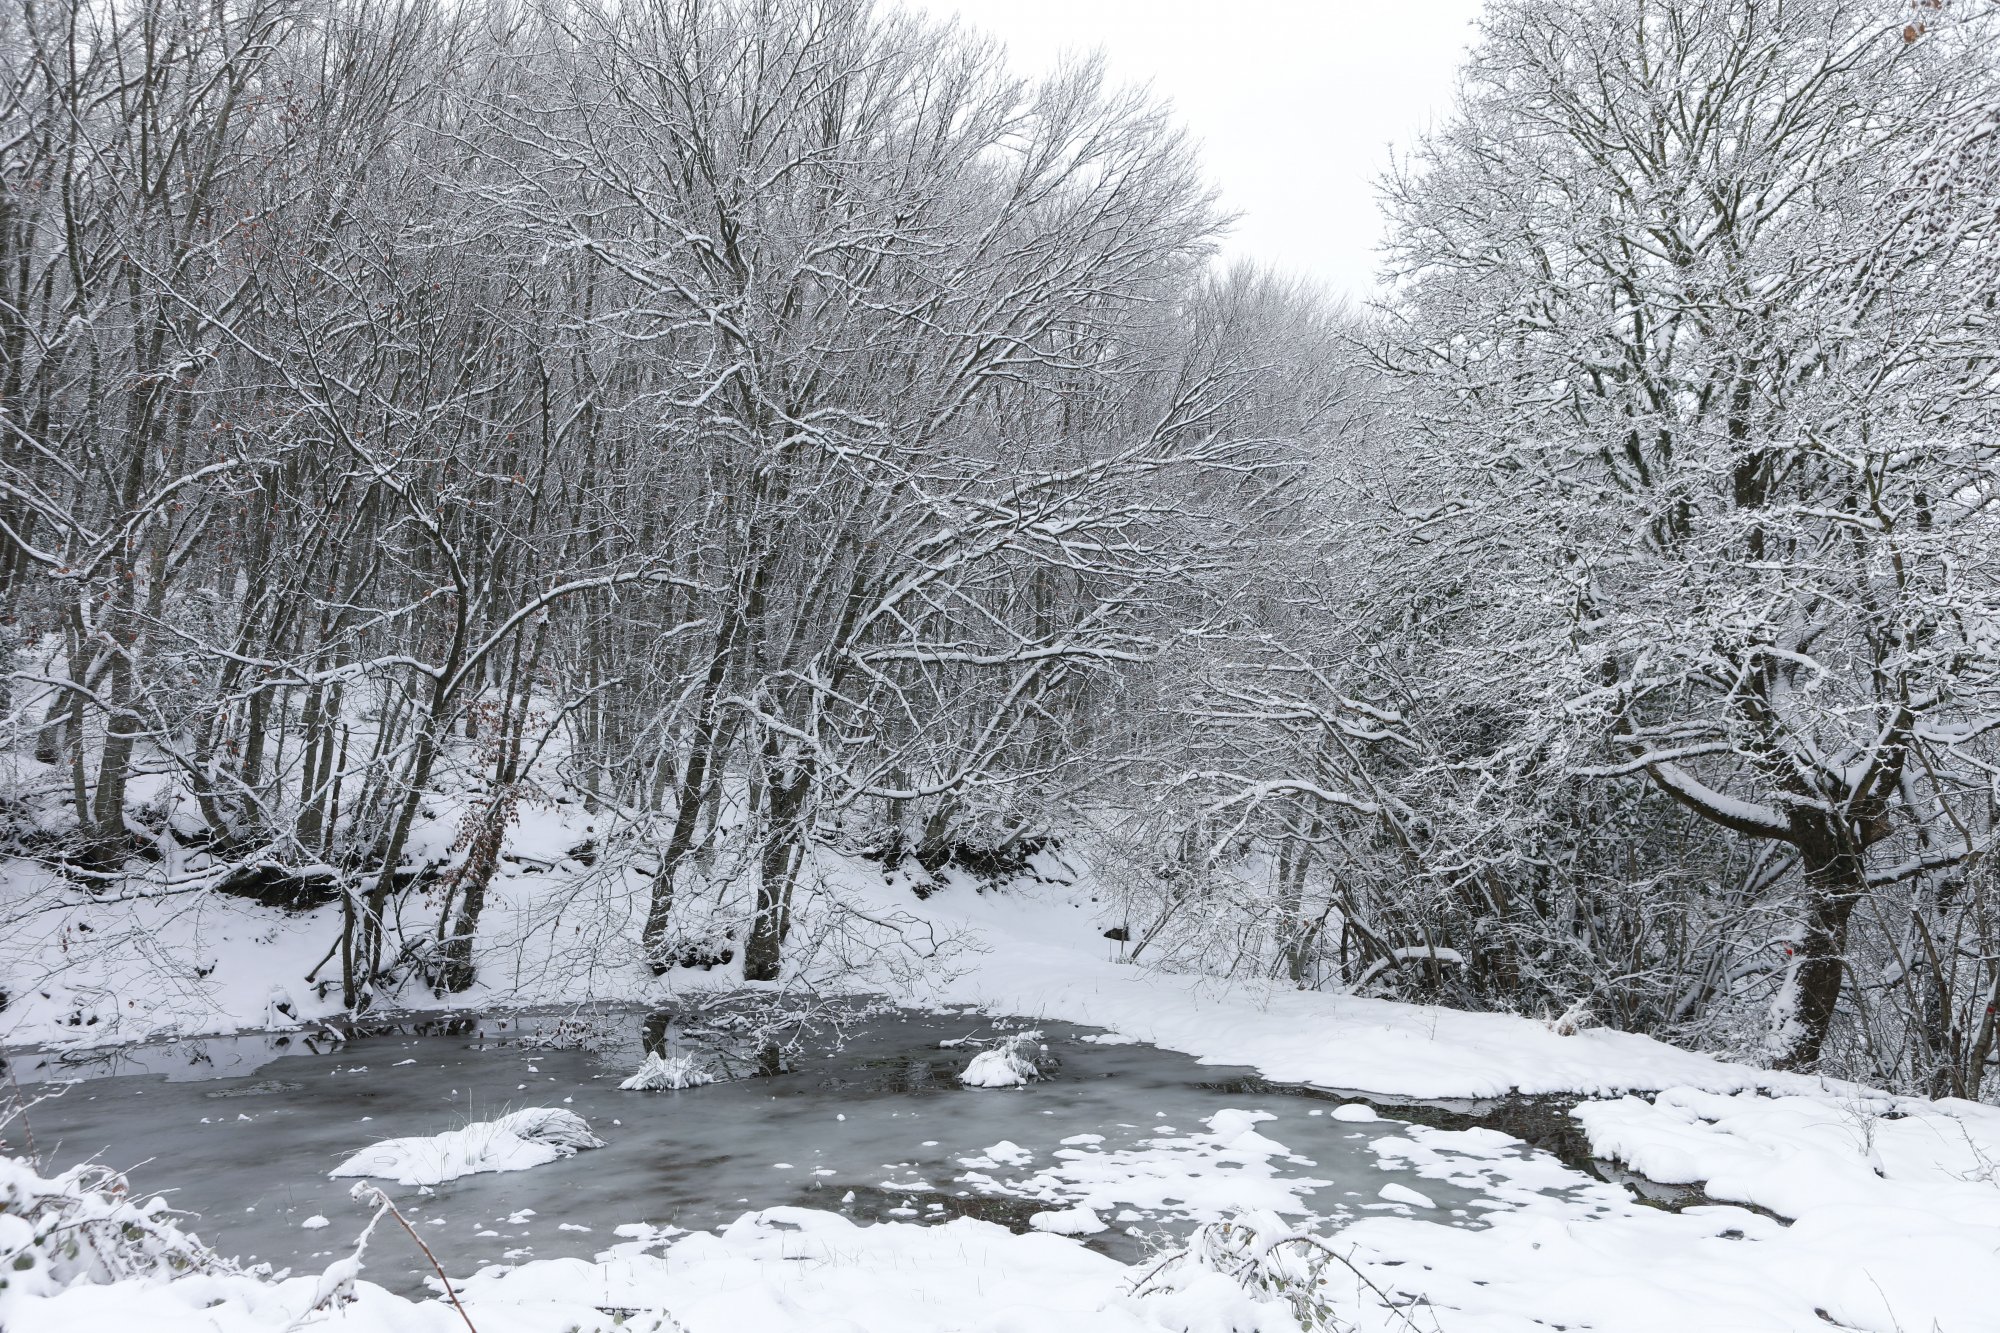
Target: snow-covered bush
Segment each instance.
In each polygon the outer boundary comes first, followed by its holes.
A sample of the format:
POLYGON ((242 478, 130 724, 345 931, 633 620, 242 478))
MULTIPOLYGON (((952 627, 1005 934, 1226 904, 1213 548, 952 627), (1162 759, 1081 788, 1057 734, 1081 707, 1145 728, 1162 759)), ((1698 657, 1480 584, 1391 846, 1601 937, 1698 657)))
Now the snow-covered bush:
POLYGON ((1043 1077, 1034 1055, 1046 1048, 1041 1045, 1042 1033, 1037 1030, 1016 1033, 1001 1040, 999 1044, 976 1055, 960 1075, 961 1083, 969 1087, 990 1088, 1019 1087, 1043 1077))
POLYGON ((1223 1278, 1260 1302, 1282 1306, 1303 1333, 1345 1333, 1349 1325, 1335 1318, 1324 1278, 1335 1257, 1310 1237, 1304 1236, 1275 1214, 1253 1213, 1198 1226, 1184 1246, 1155 1267, 1134 1294, 1144 1297, 1171 1296, 1196 1291, 1223 1278))
POLYGON ((1543 1025, 1558 1036, 1574 1036, 1591 1026, 1595 1017, 1584 1000, 1577 1000, 1568 1005, 1561 1013, 1551 1017, 1543 1017, 1543 1025))
POLYGON ((122 1175, 101 1166, 80 1166, 53 1177, 43 1177, 28 1161, 0 1157, 0 1295, 50 1296, 73 1285, 110 1283, 128 1278, 229 1271, 234 1267, 207 1250, 198 1239, 181 1231, 163 1198, 135 1202, 122 1175))
POLYGON ((638 1070, 618 1085, 624 1090, 677 1090, 710 1084, 717 1080, 707 1068, 701 1067, 691 1053, 666 1056, 649 1052, 638 1070))
MULTIPOLYGON (((1164 1257, 1134 1289, 1135 1296, 1210 1305, 1214 1287, 1224 1280, 1264 1306, 1279 1306, 1269 1326, 1296 1327, 1303 1333, 1347 1333, 1360 1327, 1435 1333, 1436 1321, 1420 1313, 1415 1318, 1407 1298, 1391 1295, 1321 1236, 1299 1230, 1274 1212, 1244 1212, 1228 1219, 1199 1226, 1180 1249, 1164 1257)), ((1255 1327, 1268 1326, 1261 1318, 1255 1327)))

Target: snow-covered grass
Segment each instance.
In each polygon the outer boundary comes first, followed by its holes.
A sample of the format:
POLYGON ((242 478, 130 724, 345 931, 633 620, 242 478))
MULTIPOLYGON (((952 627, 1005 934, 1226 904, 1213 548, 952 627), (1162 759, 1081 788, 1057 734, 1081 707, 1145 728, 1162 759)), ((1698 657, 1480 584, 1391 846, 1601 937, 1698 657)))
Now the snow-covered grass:
POLYGON ((475 1122, 437 1135, 386 1139, 357 1152, 327 1173, 333 1177, 372 1177, 390 1180, 402 1185, 433 1186, 471 1174, 525 1170, 574 1155, 579 1150, 605 1146, 580 1116, 560 1108, 526 1108, 490 1121, 475 1122))

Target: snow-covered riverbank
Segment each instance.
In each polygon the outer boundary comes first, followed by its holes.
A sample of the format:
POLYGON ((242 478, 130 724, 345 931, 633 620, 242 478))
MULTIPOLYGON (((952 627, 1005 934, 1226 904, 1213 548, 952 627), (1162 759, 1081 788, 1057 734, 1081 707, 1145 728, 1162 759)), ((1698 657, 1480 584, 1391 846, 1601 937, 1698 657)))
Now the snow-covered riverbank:
MULTIPOLYGON (((1337 1317, 1358 1327, 1468 1333, 1549 1327, 1633 1330, 1987 1329, 2000 1258, 2000 1111, 1964 1103, 1898 1099, 1699 1057, 1641 1037, 1593 1030, 1565 1037, 1536 1021, 1145 972, 1118 961, 1085 887, 978 893, 961 883, 920 903, 854 864, 836 882, 851 905, 955 943, 952 965, 863 974, 860 981, 918 1002, 972 1004, 1033 1019, 1083 1022, 1218 1063, 1254 1066, 1267 1077, 1404 1097, 1486 1097, 1511 1089, 1598 1095, 1576 1114, 1594 1149, 1662 1182, 1704 1186, 1708 1202, 1670 1213, 1485 1130, 1399 1129, 1370 1144, 1380 1159, 1485 1196, 1491 1225, 1469 1231, 1426 1221, 1420 1205, 1354 1222, 1321 1237, 1343 1260, 1323 1269, 1319 1296, 1337 1317)), ((1133 1294, 1141 1274, 1058 1234, 1017 1234, 970 1217, 937 1227, 853 1222, 811 1209, 751 1213, 718 1233, 625 1241, 594 1260, 546 1260, 465 1277, 460 1293, 478 1333, 633 1327, 665 1311, 685 1330, 893 1329, 1292 1330, 1284 1303, 1185 1265, 1165 1290, 1133 1294)), ((286 1328, 311 1305, 322 1279, 143 1275, 66 1287, 38 1270, 9 1282, 0 1324, 29 1333, 115 1326, 238 1330, 286 1328)), ((276 941, 311 935, 298 921, 228 903, 199 923, 217 945, 209 1024, 260 1019, 244 1002, 306 967, 276 941)), ((327 1326, 398 1333, 466 1327, 449 1304, 415 1304, 363 1285, 361 1297, 327 1326)), ((586 998, 571 991, 537 999, 660 997, 637 965, 601 967, 586 998)), ((166 991, 151 1012, 199 1025, 166 991)), ((732 985, 720 969, 686 974, 681 984, 732 985)), ((27 1006, 28 1026, 56 1036, 45 1009, 27 1006)))
MULTIPOLYGON (((792 968, 842 988, 882 993, 913 1004, 972 1004, 996 1013, 1090 1024, 1217 1062, 1255 1065, 1267 1078, 1409 1098, 1486 1098, 1509 1092, 1603 1095, 1684 1085, 1720 1092, 1759 1088, 1814 1094, 1822 1083, 1688 1053, 1649 1038, 1596 1028, 1566 1037, 1531 1019, 1296 990, 1279 983, 1227 982, 1130 966, 1101 932, 1118 922, 1090 886, 1051 864, 1045 879, 984 893, 955 873, 941 890, 921 900, 875 865, 821 850, 821 881, 796 934, 808 952, 792 968)), ((302 982, 337 932, 334 909, 291 915, 213 893, 92 900, 81 895, 0 940, 0 969, 18 982, 0 1019, 0 1045, 78 1046, 292 1026, 339 1013, 337 988, 322 992, 302 982)), ((409 1010, 663 1002, 678 994, 741 987, 741 961, 654 978, 639 956, 636 937, 645 881, 634 871, 568 863, 558 849, 587 835, 580 811, 568 807, 538 811, 511 844, 527 853, 495 884, 478 953, 480 985, 442 1000, 412 981, 389 1002, 409 1010)), ((14 861, 0 871, 15 878, 14 897, 53 896, 40 869, 14 861)))

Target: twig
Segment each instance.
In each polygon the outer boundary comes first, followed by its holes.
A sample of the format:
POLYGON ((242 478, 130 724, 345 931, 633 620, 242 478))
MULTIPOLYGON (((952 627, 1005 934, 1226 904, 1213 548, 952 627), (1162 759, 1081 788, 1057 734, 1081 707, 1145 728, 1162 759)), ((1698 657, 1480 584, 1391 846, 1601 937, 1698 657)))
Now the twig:
POLYGON ((0 1118, 0 1125, 16 1116, 21 1120, 26 1141, 26 1158, 40 1166, 39 1158, 35 1145, 29 1111, 43 1100, 49 1100, 62 1096, 67 1089, 63 1088, 53 1093, 46 1093, 30 1100, 21 1088, 12 1061, 7 1061, 7 1073, 14 1100, 14 1109, 6 1116, 0 1118))
POLYGON ((439 1277, 448 1298, 464 1322, 470 1333, 479 1333, 460 1301, 448 1277, 434 1254, 380 1186, 367 1186, 368 1190, 408 1233, 439 1277))
MULTIPOLYGON (((1403 1306, 1396 1301, 1349 1257, 1338 1252, 1331 1245, 1317 1237, 1301 1232, 1273 1243, 1272 1249, 1285 1244, 1302 1244, 1317 1250, 1339 1263, 1372 1292, 1386 1308, 1416 1333, 1422 1332, 1403 1306)), ((1432 1316, 1433 1327, 1437 1324, 1434 1310, 1432 1316)))

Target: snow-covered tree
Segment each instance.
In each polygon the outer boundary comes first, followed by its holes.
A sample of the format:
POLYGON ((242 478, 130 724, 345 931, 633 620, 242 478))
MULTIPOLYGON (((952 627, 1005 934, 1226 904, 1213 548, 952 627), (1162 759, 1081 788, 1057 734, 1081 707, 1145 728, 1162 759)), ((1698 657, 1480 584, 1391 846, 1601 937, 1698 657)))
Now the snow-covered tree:
POLYGON ((1988 847, 1984 742, 2000 718, 1992 651, 1992 311, 2000 284, 1994 229, 1995 27, 1983 14, 1905 34, 1903 17, 1870 2, 1763 0, 1506 0, 1491 7, 1455 113, 1390 182, 1395 296, 1383 360, 1409 399, 1411 483, 1401 493, 1409 546, 1449 599, 1457 683, 1501 705, 1517 781, 1634 780, 1729 835, 1782 847, 1799 885, 1778 1033, 1785 1062, 1809 1066, 1823 1053, 1843 987, 1852 917, 1882 889, 1976 858, 1988 847))

